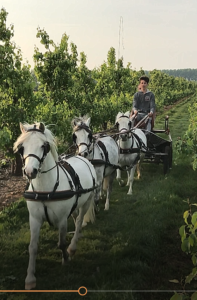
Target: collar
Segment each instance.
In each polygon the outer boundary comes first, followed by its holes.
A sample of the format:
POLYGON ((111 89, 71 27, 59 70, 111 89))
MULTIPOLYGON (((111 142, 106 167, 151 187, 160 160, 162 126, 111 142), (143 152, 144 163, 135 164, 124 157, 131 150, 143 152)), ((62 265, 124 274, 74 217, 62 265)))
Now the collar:
POLYGON ((145 93, 142 92, 144 91, 140 91, 138 92, 145 94, 150 92, 150 90, 148 88, 145 93))

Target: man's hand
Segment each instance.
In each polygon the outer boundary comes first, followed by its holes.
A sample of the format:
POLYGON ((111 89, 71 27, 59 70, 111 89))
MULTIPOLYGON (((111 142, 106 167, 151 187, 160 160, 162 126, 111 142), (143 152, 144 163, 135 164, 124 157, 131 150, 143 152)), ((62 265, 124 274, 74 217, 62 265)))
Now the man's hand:
POLYGON ((147 116, 152 117, 153 115, 153 113, 151 112, 147 114, 149 115, 147 116))
POLYGON ((130 118, 135 118, 137 115, 138 111, 136 110, 132 111, 131 110, 130 118))
POLYGON ((134 115, 136 116, 138 112, 137 110, 134 110, 134 115))

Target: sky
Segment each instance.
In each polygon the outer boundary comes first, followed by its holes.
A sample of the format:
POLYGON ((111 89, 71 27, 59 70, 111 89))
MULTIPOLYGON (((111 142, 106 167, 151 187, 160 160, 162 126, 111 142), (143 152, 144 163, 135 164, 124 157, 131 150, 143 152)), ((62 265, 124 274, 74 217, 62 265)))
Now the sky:
POLYGON ((32 68, 34 67, 33 59, 34 49, 35 46, 44 52, 44 49, 36 35, 38 27, 45 30, 56 45, 60 43, 62 35, 65 33, 69 36, 69 42, 73 42, 77 47, 78 54, 83 51, 87 57, 87 67, 90 69, 100 67, 103 62, 107 60, 107 54, 111 47, 115 48, 116 52, 116 58, 124 57, 123 58, 125 68, 129 62, 132 68, 138 70, 141 68, 144 70, 163 69, 182 69, 189 68, 193 69, 197 68, 197 0, 16 0, 0 0, 0 8, 5 8, 8 13, 7 22, 7 26, 14 25, 14 36, 13 40, 21 50, 24 61, 28 60, 32 68))

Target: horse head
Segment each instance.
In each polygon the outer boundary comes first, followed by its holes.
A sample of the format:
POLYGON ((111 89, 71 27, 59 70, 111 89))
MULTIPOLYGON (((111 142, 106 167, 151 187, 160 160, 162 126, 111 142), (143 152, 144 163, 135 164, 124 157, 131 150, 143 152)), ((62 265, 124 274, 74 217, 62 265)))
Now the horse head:
MULTIPOLYGON (((21 156, 23 161, 23 165, 24 173, 29 179, 35 179, 41 166, 50 150, 50 144, 47 140, 47 136, 44 124, 42 123, 38 123, 30 125, 31 124, 24 124, 20 123, 21 134, 15 143, 13 148, 14 152, 19 152, 21 156)), ((52 134, 50 139, 53 140, 52 134)))
POLYGON ((131 129, 132 125, 132 123, 130 119, 130 112, 128 111, 125 113, 119 112, 116 117, 116 119, 115 124, 120 134, 120 138, 122 141, 126 141, 130 137, 130 133, 129 130, 131 129))
POLYGON ((77 147, 78 149, 78 155, 85 157, 85 158, 89 155, 90 151, 90 147, 92 143, 92 133, 89 127, 90 122, 91 118, 85 118, 80 117, 82 118, 77 118, 72 121, 73 131, 73 141, 77 147))

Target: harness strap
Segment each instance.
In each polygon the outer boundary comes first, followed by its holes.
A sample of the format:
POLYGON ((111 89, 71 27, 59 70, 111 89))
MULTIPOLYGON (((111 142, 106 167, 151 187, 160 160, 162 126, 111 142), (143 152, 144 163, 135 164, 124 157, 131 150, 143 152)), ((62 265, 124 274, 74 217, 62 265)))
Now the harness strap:
POLYGON ((25 198, 29 201, 38 201, 36 200, 43 201, 51 201, 51 200, 55 201, 66 200, 71 198, 75 195, 81 196, 79 195, 84 194, 94 190, 95 188, 96 187, 91 187, 93 188, 84 189, 76 191, 67 190, 59 191, 52 195, 51 193, 47 192, 38 192, 38 193, 31 191, 25 191, 23 195, 24 195, 24 199, 25 198))
MULTIPOLYGON (((99 141, 95 143, 95 145, 100 147, 102 150, 104 154, 105 158, 104 158, 102 153, 100 153, 102 157, 102 159, 88 159, 91 163, 92 165, 96 166, 101 165, 105 165, 105 167, 109 166, 114 168, 117 169, 119 168, 119 166, 114 164, 111 164, 109 160, 108 153, 108 152, 103 142, 99 140, 99 141)), ((93 147, 93 158, 94 156, 94 151, 95 147, 93 147)))
POLYGON ((111 163, 109 161, 108 152, 103 142, 99 140, 97 143, 102 150, 105 156, 105 158, 106 162, 111 163))
POLYGON ((95 183, 96 185, 95 179, 92 174, 91 170, 89 166, 86 162, 87 161, 82 160, 79 156, 76 156, 77 159, 84 161, 89 169, 90 172, 92 177, 93 183, 93 188, 95 188, 95 183))
MULTIPOLYGON (((67 173, 68 172, 72 179, 72 181, 70 180, 69 179, 67 175, 67 179, 68 178, 71 189, 72 191, 74 189, 72 182, 73 181, 75 187, 76 187, 76 191, 83 190, 82 186, 80 182, 79 177, 78 175, 70 164, 66 161, 65 161, 59 166, 63 169, 64 173, 66 169, 67 173)), ((81 194, 75 194, 77 195, 76 200, 69 214, 68 219, 72 213, 76 208, 78 204, 78 199, 81 194)))
POLYGON ((77 185, 78 184, 76 174, 74 170, 71 166, 67 161, 62 161, 64 162, 59 163, 59 165, 64 172, 67 177, 71 190, 73 190, 75 185, 77 185), (70 179, 67 174, 68 173, 70 175, 71 179, 70 179), (74 182, 74 187, 73 185, 74 182), (65 172, 67 171, 67 173, 65 172))
POLYGON ((92 165, 101 165, 106 164, 105 160, 99 159, 89 159, 89 161, 90 161, 92 165))
POLYGON ((130 148, 126 149, 120 148, 120 154, 129 154, 136 153, 140 153, 141 149, 139 148, 130 148))
POLYGON ((139 146, 141 151, 143 150, 142 147, 146 150, 148 150, 148 148, 146 146, 136 133, 132 132, 132 133, 137 140, 139 144, 137 145, 139 146))
POLYGON ((36 131, 41 133, 44 134, 44 132, 39 129, 36 128, 36 124, 34 124, 34 128, 31 128, 27 130, 27 132, 36 131))
MULTIPOLYGON (((45 201, 56 200, 56 201, 69 199, 76 195, 76 200, 68 216, 68 219, 77 206, 78 202, 78 198, 83 194, 93 191, 96 188, 95 183, 95 179, 92 174, 93 182, 93 187, 91 188, 83 189, 78 175, 70 164, 66 161, 62 162, 64 163, 57 162, 59 163, 56 163, 57 169, 57 180, 52 192, 36 192, 32 184, 33 191, 27 191, 26 189, 28 188, 29 184, 26 187, 23 196, 29 201, 37 201, 35 200, 45 201), (59 166, 63 170, 69 182, 71 190, 56 191, 59 184, 59 166), (74 186, 75 188, 77 190, 74 190, 74 186), (70 177, 71 177, 72 180, 70 180, 70 177), (70 176, 69 178, 68 173, 70 176)), ((45 213, 46 218, 50 226, 52 225, 49 218, 47 210, 47 206, 46 206, 43 201, 43 205, 45 213)))
POLYGON ((48 215, 47 206, 43 203, 44 210, 47 221, 51 227, 53 225, 50 220, 48 215))

